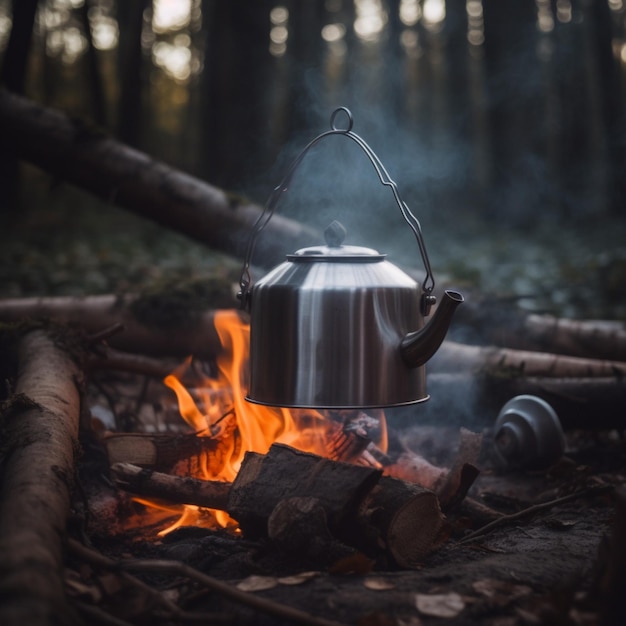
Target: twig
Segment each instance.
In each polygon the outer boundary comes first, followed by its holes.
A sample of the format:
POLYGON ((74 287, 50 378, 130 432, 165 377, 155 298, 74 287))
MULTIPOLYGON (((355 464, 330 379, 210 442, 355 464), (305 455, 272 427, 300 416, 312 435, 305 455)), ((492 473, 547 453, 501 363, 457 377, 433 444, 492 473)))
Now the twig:
POLYGON ((87 340, 89 345, 94 345, 103 342, 113 336, 124 330, 124 325, 120 322, 114 322, 114 323, 100 331, 93 333, 89 335, 87 340))
POLYGON ((222 582, 191 567, 179 561, 165 560, 135 560, 131 561, 118 562, 120 568, 144 571, 166 573, 188 578, 230 599, 271 615, 297 623, 313 626, 346 626, 342 623, 315 616, 290 606, 284 605, 270 599, 244 592, 226 583, 222 582))
MULTIPOLYGON (((94 565, 98 566, 111 570, 118 570, 118 563, 114 560, 96 551, 85 546, 79 542, 73 539, 68 539, 67 546, 69 550, 77 557, 94 565)), ((128 572, 121 572, 121 575, 126 582, 148 595, 158 603, 169 611, 172 617, 178 617, 181 610, 176 604, 164 596, 157 590, 148 585, 128 572)))
POLYGON ((488 523, 480 528, 461 539, 456 545, 464 545, 477 538, 488 533, 495 528, 547 509, 578 498, 590 495, 595 495, 614 488, 610 485, 597 485, 548 501, 533 505, 515 513, 505 515, 488 523))

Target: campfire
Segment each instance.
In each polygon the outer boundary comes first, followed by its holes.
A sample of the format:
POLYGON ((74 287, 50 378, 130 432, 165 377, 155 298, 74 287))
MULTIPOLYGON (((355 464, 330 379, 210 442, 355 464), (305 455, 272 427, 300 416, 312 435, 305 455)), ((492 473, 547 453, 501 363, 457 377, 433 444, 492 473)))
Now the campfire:
MULTIPOLYGON (((162 517, 162 501, 169 498, 186 503, 179 519, 157 533, 162 536, 182 526, 223 527, 239 533, 243 524, 246 536, 264 535, 263 525, 268 525, 270 535, 280 532, 294 542, 293 532, 277 531, 270 519, 280 505, 284 524, 292 525, 315 506, 325 515, 333 531, 342 537, 352 524, 353 544, 363 540, 354 529, 368 525, 368 507, 385 505, 388 510, 384 526, 385 541, 394 560, 410 567, 416 564, 435 546, 443 521, 439 499, 432 490, 438 485, 450 491, 450 478, 447 471, 407 452, 395 460, 387 454, 387 432, 384 411, 291 409, 266 406, 245 401, 249 343, 249 326, 236 311, 217 311, 213 319, 223 349, 217 359, 215 376, 194 374, 191 357, 162 381, 176 394, 178 412, 190 430, 186 435, 146 434, 140 447, 137 434, 111 434, 103 438, 116 484, 139 497, 139 501, 162 517), (173 464, 171 452, 165 464, 156 458, 148 463, 143 451, 145 444, 179 446, 181 457, 173 464), (411 519, 421 525, 421 534, 416 537, 411 519), (183 380, 196 378, 193 389, 185 386, 183 380), (308 474, 315 475, 315 481, 306 486, 308 474), (386 475, 384 491, 377 483, 386 475), (157 497, 159 504, 151 504, 148 496, 157 497), (142 459, 143 470, 133 463, 142 459), (412 480, 411 487, 399 478, 412 480), (368 490, 374 491, 366 502, 368 490)), ((476 441, 469 447, 470 433, 466 433, 465 460, 477 458, 479 447, 476 441)), ((368 551, 379 552, 373 544, 368 551)))

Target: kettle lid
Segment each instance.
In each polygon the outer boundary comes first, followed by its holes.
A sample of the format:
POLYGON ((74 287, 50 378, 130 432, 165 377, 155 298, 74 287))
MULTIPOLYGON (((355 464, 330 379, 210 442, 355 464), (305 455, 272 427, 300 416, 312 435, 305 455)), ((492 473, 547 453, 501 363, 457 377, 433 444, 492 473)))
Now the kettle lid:
POLYGON ((340 261, 373 262, 382 260, 387 256, 371 248, 349 245, 343 245, 343 241, 347 233, 345 227, 339 222, 335 220, 325 229, 324 234, 326 245, 308 247, 299 249, 295 253, 287 255, 287 259, 291 261, 307 262, 318 261, 340 261))

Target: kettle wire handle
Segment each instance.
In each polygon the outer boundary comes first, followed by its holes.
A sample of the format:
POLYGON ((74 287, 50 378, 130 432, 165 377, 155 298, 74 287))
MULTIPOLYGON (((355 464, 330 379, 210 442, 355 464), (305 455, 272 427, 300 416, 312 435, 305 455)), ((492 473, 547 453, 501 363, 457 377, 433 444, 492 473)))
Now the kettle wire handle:
POLYGON ((422 303, 422 314, 427 315, 431 306, 437 301, 432 293, 435 283, 422 232, 420 222, 401 198, 397 185, 391 178, 380 160, 367 143, 357 134, 352 132, 353 122, 352 114, 348 108, 342 106, 334 110, 330 118, 331 129, 322 133, 308 143, 292 163, 281 181, 272 191, 253 227, 248 243, 240 280, 240 291, 238 295, 244 307, 249 298, 251 277, 250 272, 250 265, 258 236, 268 223, 272 216, 279 199, 288 188, 293 175, 308 151, 323 139, 331 135, 343 135, 353 140, 365 153, 371 162, 382 184, 390 187, 403 217, 411 229, 416 239, 422 260, 426 271, 426 275, 422 285, 423 294, 422 303), (347 117, 348 124, 346 128, 339 127, 336 123, 336 117, 343 112, 347 117))

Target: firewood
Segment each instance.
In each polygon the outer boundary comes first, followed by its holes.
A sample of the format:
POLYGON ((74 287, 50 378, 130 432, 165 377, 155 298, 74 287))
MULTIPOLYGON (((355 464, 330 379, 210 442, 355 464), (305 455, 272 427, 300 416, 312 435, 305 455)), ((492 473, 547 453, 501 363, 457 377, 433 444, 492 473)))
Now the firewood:
POLYGON ((436 547, 439 534, 443 525, 443 518, 437 497, 433 492, 418 485, 390 477, 384 476, 360 505, 357 522, 363 537, 367 537, 369 547, 379 545, 384 546, 398 566, 405 568, 413 568, 419 565, 430 552, 436 547))
POLYGON ((247 452, 231 490, 228 505, 228 513, 237 520, 246 535, 254 537, 267 535, 267 520, 278 503, 285 498, 296 497, 312 497, 318 499, 326 512, 329 529, 334 534, 341 531, 344 522, 367 492, 376 484, 381 474, 380 470, 332 460, 298 450, 282 444, 273 444, 266 455, 251 452, 247 452))
MULTIPOLYGON (((218 250, 243 258, 252 228, 261 213, 260 207, 156 160, 141 152, 119 142, 99 129, 91 127, 58 111, 46 107, 2 89, 0 95, 0 129, 4 149, 52 174, 56 179, 76 185, 106 200, 218 250)), ((281 261, 285 253, 322 239, 313 229, 276 214, 258 239, 255 260, 270 267, 281 261), (289 242, 289 248, 285 250, 285 242, 289 242)))
POLYGON ((626 362, 584 358, 488 346, 484 347, 464 344, 446 340, 429 363, 431 372, 479 372, 493 374, 507 374, 531 377, 578 378, 626 376, 626 362))
POLYGON ((202 507, 221 510, 226 510, 231 484, 227 482, 202 480, 186 476, 175 476, 149 470, 127 463, 116 463, 111 466, 110 470, 115 483, 126 491, 148 498, 154 498, 167 501, 176 504, 192 504, 202 507))
POLYGON ((62 581, 63 561, 61 542, 66 532, 66 520, 69 514, 79 430, 81 372, 77 362, 42 330, 27 332, 19 341, 17 382, 14 394, 3 411, 2 430, 3 463, 2 468, 2 497, 0 505, 0 623, 8 626, 65 624, 70 622, 62 581))
POLYGON ((256 537, 267 535, 289 542, 286 529, 297 528, 298 536, 290 540, 303 547, 306 529, 314 528, 318 539, 320 535, 327 541, 326 528, 333 537, 376 558, 392 559, 398 566, 410 568, 417 566, 435 546, 443 521, 436 494, 420 486, 390 477, 382 477, 378 470, 326 459, 275 443, 267 454, 247 453, 230 492, 228 511, 240 524, 245 535, 256 537), (302 523, 303 511, 309 511, 310 523, 302 523))
POLYGON ((103 441, 110 466, 119 463, 128 463, 148 469, 170 473, 192 472, 194 468, 201 466, 206 455, 211 455, 217 452, 220 445, 219 440, 211 437, 198 436, 194 433, 182 435, 139 433, 114 433, 104 437, 103 441))

